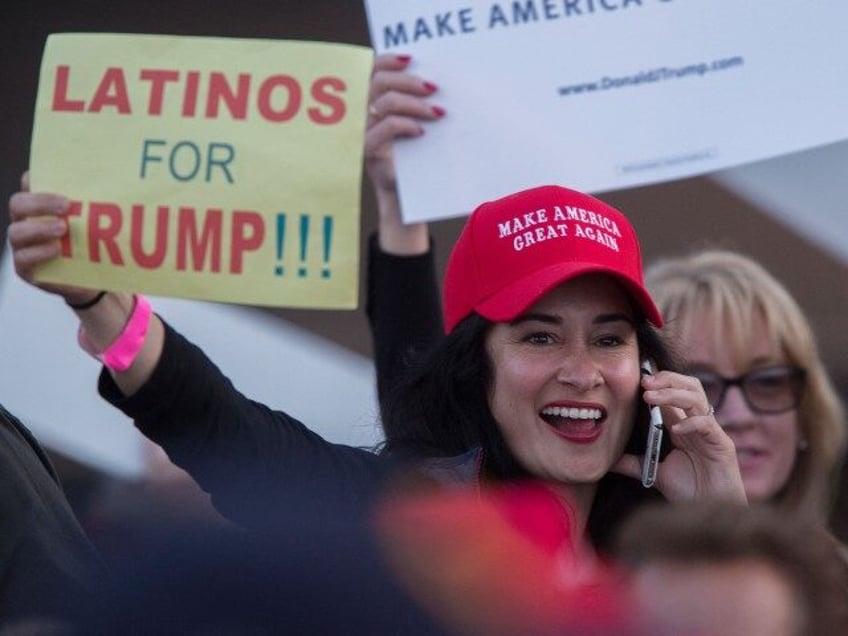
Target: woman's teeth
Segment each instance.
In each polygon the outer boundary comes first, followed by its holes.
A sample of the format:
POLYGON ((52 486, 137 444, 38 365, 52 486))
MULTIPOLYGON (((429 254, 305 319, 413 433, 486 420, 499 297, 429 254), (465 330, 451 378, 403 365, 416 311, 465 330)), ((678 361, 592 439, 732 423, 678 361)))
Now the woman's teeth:
POLYGON ((586 420, 588 419, 597 420, 601 418, 601 410, 596 408, 583 408, 561 407, 548 407, 542 410, 542 415, 573 419, 586 420))

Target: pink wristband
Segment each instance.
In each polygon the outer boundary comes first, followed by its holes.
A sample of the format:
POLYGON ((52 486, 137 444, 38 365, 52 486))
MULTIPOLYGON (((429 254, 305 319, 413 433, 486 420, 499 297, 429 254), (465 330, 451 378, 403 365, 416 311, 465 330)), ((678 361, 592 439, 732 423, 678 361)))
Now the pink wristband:
POLYGON ((81 347, 87 352, 100 361, 108 368, 119 372, 125 371, 130 367, 142 348, 149 326, 152 309, 150 303, 144 296, 137 294, 134 297, 134 307, 122 331, 116 339, 102 352, 96 352, 81 325, 78 334, 78 340, 81 347))

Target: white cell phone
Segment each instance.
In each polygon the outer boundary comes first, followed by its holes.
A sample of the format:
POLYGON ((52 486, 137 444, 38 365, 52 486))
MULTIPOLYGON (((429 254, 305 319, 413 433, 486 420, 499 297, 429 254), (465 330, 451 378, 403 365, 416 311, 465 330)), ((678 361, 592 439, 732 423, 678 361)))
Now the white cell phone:
MULTIPOLYGON (((658 466, 663 435, 663 423, 661 411, 659 406, 652 406, 650 409, 650 421, 646 446, 642 466, 641 481, 643 486, 650 489, 655 483, 658 466)), ((642 373, 646 375, 653 375, 653 366, 649 360, 644 360, 641 364, 642 373)))

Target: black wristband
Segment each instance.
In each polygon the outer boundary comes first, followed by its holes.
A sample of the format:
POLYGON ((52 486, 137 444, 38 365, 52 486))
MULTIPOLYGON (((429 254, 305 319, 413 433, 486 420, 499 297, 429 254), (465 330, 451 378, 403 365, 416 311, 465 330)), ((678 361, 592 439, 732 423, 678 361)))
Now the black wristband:
POLYGON ((66 300, 66 304, 70 307, 75 310, 84 310, 94 306, 108 293, 104 290, 99 292, 95 297, 85 302, 81 303, 72 303, 66 300))

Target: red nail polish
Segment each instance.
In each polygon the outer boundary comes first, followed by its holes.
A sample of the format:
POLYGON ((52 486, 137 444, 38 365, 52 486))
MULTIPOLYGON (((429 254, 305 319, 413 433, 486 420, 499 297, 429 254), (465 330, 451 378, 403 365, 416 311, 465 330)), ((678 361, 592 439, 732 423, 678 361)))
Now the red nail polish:
POLYGON ((446 113, 445 109, 439 106, 432 106, 431 110, 435 116, 440 118, 444 116, 446 113))
POLYGON ((435 92, 438 88, 438 87, 435 83, 428 81, 424 81, 423 85, 426 90, 430 93, 431 93, 435 92))
POLYGON ((396 56, 396 60, 404 65, 409 63, 411 59, 411 55, 401 54, 403 55, 398 55, 396 56))

